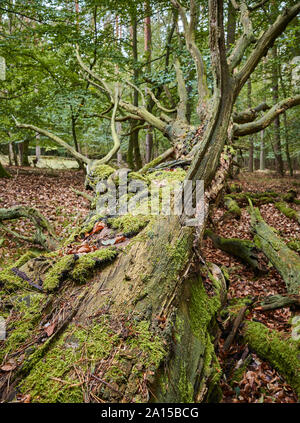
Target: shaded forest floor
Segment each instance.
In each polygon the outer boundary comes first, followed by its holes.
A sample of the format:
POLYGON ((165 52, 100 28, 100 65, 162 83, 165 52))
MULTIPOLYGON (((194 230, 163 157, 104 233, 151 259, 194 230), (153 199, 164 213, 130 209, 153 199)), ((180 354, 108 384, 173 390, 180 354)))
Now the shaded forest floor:
MULTIPOLYGON (((45 215, 53 224, 57 233, 64 238, 80 223, 89 210, 89 202, 75 194, 73 188, 84 192, 84 173, 79 171, 49 171, 38 169, 18 168, 11 168, 12 179, 0 179, 0 208, 6 208, 21 204, 35 207, 45 215)), ((224 354, 222 350, 223 339, 221 337, 218 347, 218 354, 223 370, 222 384, 223 396, 223 402, 297 402, 296 396, 293 391, 272 367, 247 350, 247 346, 241 346, 237 343, 233 343, 228 353, 224 354), (233 382, 229 379, 235 364, 245 353, 249 356, 248 365, 239 381, 233 382)), ((228 295, 229 299, 249 297, 258 299, 273 294, 282 294, 286 292, 284 282, 276 270, 272 266, 266 275, 258 277, 248 268, 237 260, 223 252, 214 248, 210 239, 206 239, 203 245, 202 254, 208 260, 220 265, 226 266, 230 277, 230 285, 228 295)), ((262 192, 269 190, 286 193, 291 187, 299 193, 300 183, 300 175, 294 178, 287 177, 278 179, 274 174, 246 173, 240 175, 236 181, 241 185, 244 191, 262 192)), ((251 239, 250 220, 246 207, 242 209, 241 219, 224 222, 222 218, 225 210, 220 206, 213 214, 214 229, 220 236, 251 239)), ((278 230, 281 237, 288 242, 294 238, 300 239, 300 228, 299 224, 282 215, 272 204, 267 204, 260 207, 262 215, 267 223, 278 230)), ((288 334, 290 330, 289 320, 291 316, 289 308, 284 308, 278 310, 263 312, 254 309, 246 318, 255 319, 263 323, 268 327, 288 334)), ((17 240, 6 234, 0 229, 0 269, 9 264, 32 246, 22 241, 17 240)), ((10 228, 21 233, 30 233, 30 224, 22 220, 8 223, 10 228)))

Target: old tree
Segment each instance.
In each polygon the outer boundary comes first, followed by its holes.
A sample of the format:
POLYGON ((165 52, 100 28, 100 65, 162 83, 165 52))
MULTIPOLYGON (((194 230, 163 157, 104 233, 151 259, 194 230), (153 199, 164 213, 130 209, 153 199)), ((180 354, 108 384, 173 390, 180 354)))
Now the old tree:
MULTIPOLYGON (((194 61, 199 124, 191 125, 188 118, 189 96, 180 57, 173 54, 177 88, 178 103, 171 109, 161 102, 162 87, 152 89, 150 80, 139 86, 135 75, 129 81, 116 64, 114 80, 90 64, 78 45, 72 51, 86 84, 97 89, 101 98, 108 102, 108 108, 100 117, 110 119, 114 148, 100 160, 89 159, 52 132, 29 123, 22 123, 19 116, 14 117, 16 126, 45 136, 66 149, 87 167, 87 185, 94 189, 99 181, 118 181, 118 171, 107 164, 119 150, 120 142, 116 122, 129 120, 141 126, 156 128, 170 141, 172 147, 136 172, 129 172, 128 178, 142 180, 147 183, 153 179, 153 168, 172 156, 171 166, 181 161, 188 165, 188 171, 176 170, 172 173, 193 181, 203 180, 205 189, 205 220, 200 227, 185 226, 185 216, 126 216, 116 217, 99 215, 97 201, 82 227, 78 227, 68 240, 59 240, 46 220, 34 209, 20 207, 0 210, 0 221, 22 217, 28 217, 36 227, 36 233, 32 241, 41 244, 48 252, 32 258, 29 253, 0 273, 0 287, 18 316, 8 327, 8 336, 0 351, 1 362, 0 391, 4 401, 12 400, 17 392, 30 393, 33 401, 55 402, 108 401, 212 402, 222 400, 219 385, 221 371, 215 352, 215 342, 219 333, 217 318, 226 305, 226 281, 222 270, 213 263, 204 262, 201 256, 201 245, 210 209, 221 193, 235 154, 234 146, 238 138, 264 129, 280 114, 300 103, 300 95, 285 98, 271 108, 263 104, 248 110, 234 110, 239 94, 261 61, 300 11, 300 3, 286 2, 279 12, 275 2, 231 1, 230 9, 239 28, 238 37, 226 46, 224 25, 225 14, 223 0, 208 0, 208 10, 203 9, 196 0, 184 1, 171 0, 167 5, 171 10, 170 41, 174 36, 194 61), (83 238, 91 240, 105 230, 123 233, 117 246, 107 244, 90 252, 76 248, 83 238), (209 37, 207 44, 211 56, 204 61, 199 40, 195 35, 198 23, 202 18, 207 21, 209 37), (263 6, 268 7, 271 2, 271 20, 261 32, 255 30, 252 16, 263 6), (133 102, 124 94, 129 88, 135 93, 133 102)), ((300 395, 300 385, 298 344, 284 340, 254 321, 243 327, 242 342, 246 341, 282 373, 300 395), (263 343, 268 335, 270 340, 267 346, 263 343)), ((276 243, 253 209, 252 217, 257 236, 271 245, 276 243)), ((300 294, 297 282, 298 263, 293 255, 295 278, 291 270, 286 273, 291 295, 300 294)), ((136 20, 132 19, 132 38, 136 37, 136 20)), ((172 97, 166 85, 165 92, 172 97)), ((277 255, 273 263, 279 263, 277 255)))

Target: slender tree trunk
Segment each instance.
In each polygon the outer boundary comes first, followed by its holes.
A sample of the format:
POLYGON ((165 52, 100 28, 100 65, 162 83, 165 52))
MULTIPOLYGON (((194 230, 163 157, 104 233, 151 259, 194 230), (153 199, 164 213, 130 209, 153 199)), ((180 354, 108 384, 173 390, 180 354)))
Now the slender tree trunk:
POLYGON ((18 144, 19 154, 20 165, 23 166, 30 166, 28 158, 29 143, 30 141, 29 139, 24 141, 23 142, 18 144))
MULTIPOLYGON (((129 141, 128 153, 127 157, 129 166, 134 169, 140 169, 142 166, 142 162, 139 145, 139 129, 135 130, 133 129, 137 126, 137 121, 133 119, 131 123, 130 131, 131 133, 129 141)), ((132 36, 132 42, 133 64, 134 68, 133 72, 134 76, 133 78, 136 85, 139 76, 138 63, 138 55, 137 32, 137 20, 135 15, 132 18, 131 32, 132 36)), ((138 107, 139 103, 139 95, 138 91, 134 89, 133 94, 133 105, 138 107)))
POLYGON ((265 149, 264 134, 264 130, 262 130, 261 133, 260 151, 260 170, 264 171, 266 166, 265 161, 265 149))
MULTIPOLYGON (((282 176, 284 176, 284 166, 283 162, 281 144, 280 123, 280 119, 279 114, 275 119, 273 124, 274 130, 274 148, 276 164, 276 169, 278 173, 282 176)), ((273 45, 272 50, 272 78, 273 100, 274 104, 278 103, 279 99, 279 94, 278 77, 279 79, 278 70, 278 66, 277 59, 278 61, 277 51, 277 47, 273 45)))
MULTIPOLYGON (((145 56, 147 63, 146 68, 146 72, 149 73, 151 72, 151 68, 152 46, 152 40, 151 17, 151 8, 149 0, 145 1, 145 9, 148 15, 145 17, 144 26, 144 46, 145 56)), ((153 140, 153 128, 149 125, 146 132, 146 153, 145 158, 146 164, 150 162, 152 158, 153 140)))
MULTIPOLYGON (((249 156, 248 169, 251 174, 254 170, 254 147, 253 136, 250 136, 249 139, 249 145, 250 143, 249 150, 249 156)), ((251 99, 252 93, 252 87, 251 80, 249 77, 247 84, 247 92, 248 108, 250 109, 252 106, 252 97, 251 99)))

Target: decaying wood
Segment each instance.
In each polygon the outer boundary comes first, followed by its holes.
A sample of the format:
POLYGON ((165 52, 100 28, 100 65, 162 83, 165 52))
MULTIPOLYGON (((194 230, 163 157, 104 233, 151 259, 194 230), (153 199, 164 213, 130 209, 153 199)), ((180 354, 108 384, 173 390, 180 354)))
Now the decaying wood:
POLYGON ((263 251, 266 256, 276 268, 284 280, 288 294, 298 295, 300 292, 300 258, 298 254, 290 249, 279 236, 277 236, 274 230, 269 226, 266 223, 263 219, 258 209, 251 206, 250 208, 251 226, 255 235, 254 238, 255 245, 263 251))
POLYGON ((248 305, 243 307, 239 310, 239 311, 233 323, 232 329, 231 329, 230 333, 226 339, 224 343, 223 349, 225 352, 228 351, 236 335, 240 325, 244 319, 245 315, 246 312, 249 306, 248 305))

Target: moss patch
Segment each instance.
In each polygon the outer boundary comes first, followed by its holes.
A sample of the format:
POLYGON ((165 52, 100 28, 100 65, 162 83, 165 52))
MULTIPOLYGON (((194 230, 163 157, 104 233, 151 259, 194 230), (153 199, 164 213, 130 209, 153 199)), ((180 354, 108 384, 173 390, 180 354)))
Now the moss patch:
POLYGON ((276 204, 275 202, 275 207, 288 218, 298 222, 300 223, 300 219, 299 215, 297 211, 287 206, 287 204, 283 202, 277 202, 276 204))
POLYGON ((58 289, 62 281, 72 269, 75 263, 75 255, 66 255, 57 261, 51 269, 47 273, 43 284, 43 288, 47 291, 52 291, 58 289))
POLYGON ((300 396, 300 351, 299 349, 300 345, 299 341, 294 341, 291 339, 287 340, 282 338, 278 332, 269 329, 261 323, 250 321, 248 321, 243 331, 245 340, 256 353, 262 358, 267 360, 282 374, 295 390, 299 398, 300 396))
POLYGON ((126 236, 131 236, 135 235, 141 231, 149 222, 150 220, 150 216, 144 215, 140 215, 134 216, 130 214, 126 214, 126 215, 120 217, 107 219, 109 224, 110 224, 113 229, 116 229, 120 231, 126 236))
POLYGON ((113 248, 104 248, 106 249, 101 249, 91 253, 81 255, 76 262, 74 267, 70 274, 70 275, 75 282, 81 284, 85 283, 95 267, 112 260, 117 256, 117 250, 113 248))

